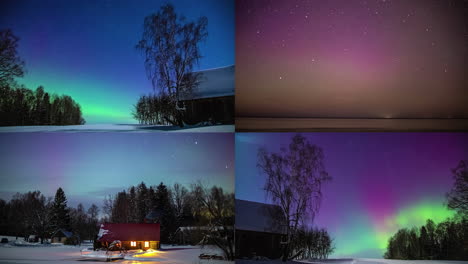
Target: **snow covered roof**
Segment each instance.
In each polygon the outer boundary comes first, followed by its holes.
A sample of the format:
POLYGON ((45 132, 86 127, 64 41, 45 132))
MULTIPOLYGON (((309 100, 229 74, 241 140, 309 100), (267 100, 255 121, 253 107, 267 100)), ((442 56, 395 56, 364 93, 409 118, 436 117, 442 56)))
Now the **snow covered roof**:
POLYGON ((62 237, 62 235, 65 237, 69 238, 73 236, 73 233, 70 231, 68 231, 64 229, 60 229, 58 230, 54 233, 52 237, 62 237))
MULTIPOLYGON (((178 231, 185 231, 202 230, 221 230, 225 227, 220 226, 216 226, 212 227, 208 226, 183 226, 178 228, 178 231)), ((232 229, 232 227, 227 227, 227 229, 232 229)))
POLYGON ((153 221, 158 219, 162 217, 163 213, 161 210, 153 210, 149 212, 145 217, 145 221, 148 220, 153 221))
POLYGON ((278 219, 281 217, 281 210, 279 206, 275 205, 268 204, 249 201, 236 199, 235 202, 236 217, 235 224, 235 229, 240 230, 274 233, 280 234, 284 234, 284 233, 278 219))
POLYGON ((98 236, 98 241, 103 242, 111 242, 115 240, 128 241, 160 241, 160 224, 146 223, 105 223, 101 225, 98 236))
POLYGON ((228 96, 234 96, 234 81, 235 65, 228 66, 200 71, 197 73, 202 73, 200 78, 198 87, 195 87, 192 92, 192 96, 185 99, 196 99, 217 97, 228 96))

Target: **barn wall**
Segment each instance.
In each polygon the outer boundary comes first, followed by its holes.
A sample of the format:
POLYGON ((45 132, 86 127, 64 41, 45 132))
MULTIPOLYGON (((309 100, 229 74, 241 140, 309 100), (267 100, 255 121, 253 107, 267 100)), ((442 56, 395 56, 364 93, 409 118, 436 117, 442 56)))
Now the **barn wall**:
POLYGON ((66 237, 53 237, 52 239, 52 243, 65 243, 66 239, 66 237))
MULTIPOLYGON (((132 247, 131 245, 131 241, 121 241, 123 247, 127 249, 144 249, 144 242, 146 241, 136 241, 136 247, 132 247)), ((150 247, 148 248, 155 249, 159 249, 160 247, 160 241, 149 241, 150 247)), ((104 243, 103 246, 105 246, 104 243)))
POLYGON ((186 110, 184 116, 185 122, 189 124, 196 124, 201 122, 212 121, 215 123, 230 124, 234 124, 234 96, 225 96, 223 97, 218 97, 197 99, 184 101, 186 110))
POLYGON ((262 256, 267 257, 271 259, 277 259, 281 257, 282 248, 280 243, 281 241, 281 234, 268 233, 264 232, 256 232, 252 231, 236 230, 236 239, 235 243, 236 247, 235 250, 237 258, 241 258, 245 257, 250 258, 254 256, 262 256))

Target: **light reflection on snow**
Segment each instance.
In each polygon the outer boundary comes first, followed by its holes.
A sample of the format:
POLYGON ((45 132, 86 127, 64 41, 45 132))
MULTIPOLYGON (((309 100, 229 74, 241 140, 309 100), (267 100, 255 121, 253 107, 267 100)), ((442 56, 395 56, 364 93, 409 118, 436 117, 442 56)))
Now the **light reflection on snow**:
MULTIPOLYGON (((38 246, 34 247, 6 245, 0 245, 0 263, 35 263, 39 262, 50 263, 52 262, 64 264, 95 263, 97 264, 106 262, 106 251, 92 251, 92 244, 79 246, 38 246), (88 257, 83 256, 88 253, 88 257)), ((217 260, 201 260, 197 257, 202 253, 207 254, 214 254, 221 255, 222 253, 218 248, 202 248, 198 246, 168 246, 163 250, 149 250, 145 251, 139 250, 131 250, 123 259, 113 260, 112 263, 133 264, 227 264, 233 264, 233 262, 217 260)))

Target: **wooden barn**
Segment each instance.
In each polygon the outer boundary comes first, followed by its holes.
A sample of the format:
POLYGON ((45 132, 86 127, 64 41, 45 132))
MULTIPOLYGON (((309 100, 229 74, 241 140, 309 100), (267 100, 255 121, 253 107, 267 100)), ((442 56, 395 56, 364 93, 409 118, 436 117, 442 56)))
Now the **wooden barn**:
POLYGON ((145 250, 150 249, 160 249, 160 223, 103 223, 100 228, 97 240, 103 247, 106 247, 114 241, 120 241, 122 246, 123 247, 129 250, 134 249, 141 249, 145 250))
POLYGON ((235 68, 233 64, 232 66, 218 68, 197 72, 202 74, 201 75, 198 86, 194 88, 191 94, 182 98, 183 105, 185 109, 184 120, 187 124, 195 124, 204 122, 208 122, 214 124, 234 124, 234 78, 235 68))
POLYGON ((281 257, 282 247, 281 242, 285 237, 284 229, 280 224, 281 215, 279 206, 267 204, 236 199, 235 204, 236 217, 235 228, 236 236, 235 245, 236 258, 251 258, 257 256, 267 257, 271 259, 277 259, 281 257))

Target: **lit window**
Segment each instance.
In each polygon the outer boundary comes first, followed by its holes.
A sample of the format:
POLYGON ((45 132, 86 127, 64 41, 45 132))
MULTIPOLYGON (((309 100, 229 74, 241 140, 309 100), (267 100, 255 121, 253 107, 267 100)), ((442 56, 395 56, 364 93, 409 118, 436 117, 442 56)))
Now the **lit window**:
POLYGON ((144 247, 149 247, 149 242, 147 241, 144 242, 144 247))
POLYGON ((131 247, 136 247, 136 241, 131 241, 131 247))

